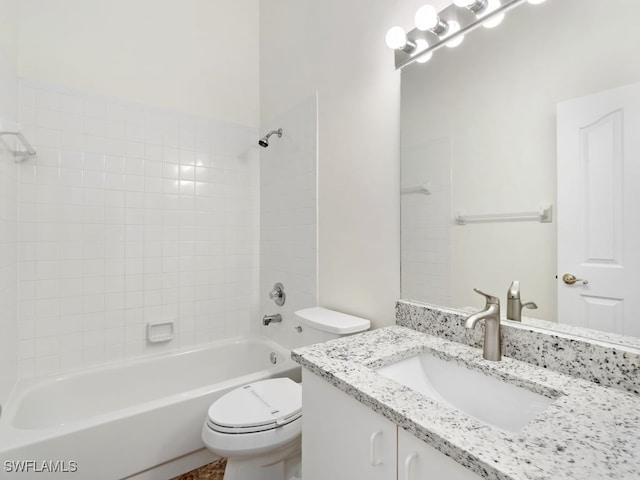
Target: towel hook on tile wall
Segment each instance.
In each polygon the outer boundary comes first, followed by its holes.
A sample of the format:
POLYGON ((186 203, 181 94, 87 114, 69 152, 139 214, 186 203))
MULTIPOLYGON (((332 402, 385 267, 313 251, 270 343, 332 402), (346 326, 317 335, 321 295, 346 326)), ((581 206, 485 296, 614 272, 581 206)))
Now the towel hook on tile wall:
MULTIPOLYGON (((28 157, 36 156, 37 152, 31 145, 21 131, 20 127, 17 123, 5 120, 0 120, 0 138, 7 136, 15 136, 25 149, 23 150, 15 150, 11 149, 11 153, 14 155, 16 163, 20 163, 28 157)), ((1 143, 7 144, 4 141, 1 143)))

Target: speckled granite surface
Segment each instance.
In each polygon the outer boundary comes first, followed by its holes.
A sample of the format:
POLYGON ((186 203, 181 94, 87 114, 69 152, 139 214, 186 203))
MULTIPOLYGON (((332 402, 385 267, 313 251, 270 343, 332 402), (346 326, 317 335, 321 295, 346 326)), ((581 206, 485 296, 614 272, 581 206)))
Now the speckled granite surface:
POLYGON ((605 387, 577 378, 508 358, 500 362, 483 361, 481 350, 400 326, 393 326, 321 344, 300 348, 293 351, 292 357, 303 366, 486 479, 510 480, 609 479, 640 479, 640 396, 605 387), (439 403, 376 373, 373 369, 424 351, 429 351, 442 358, 447 358, 484 373, 556 398, 552 404, 517 434, 504 433, 466 415, 452 407, 439 403))
MULTIPOLYGON (((503 321, 502 327, 503 355, 512 358, 604 385, 635 393, 640 393, 640 340, 628 337, 617 337, 611 334, 562 325, 554 331, 541 328, 542 322, 531 322, 531 324, 503 321), (590 339, 584 338, 585 331, 589 333, 590 339)), ((483 339, 483 327, 482 322, 477 329, 469 330, 460 325, 465 315, 459 311, 408 301, 398 301, 396 307, 396 323, 416 330, 464 344, 481 348, 483 339)))

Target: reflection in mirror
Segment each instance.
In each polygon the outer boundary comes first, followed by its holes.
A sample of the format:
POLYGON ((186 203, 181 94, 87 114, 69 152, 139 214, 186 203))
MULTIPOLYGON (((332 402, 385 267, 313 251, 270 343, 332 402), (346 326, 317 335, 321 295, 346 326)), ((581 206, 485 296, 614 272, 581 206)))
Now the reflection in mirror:
POLYGON ((526 3, 510 12, 498 29, 477 29, 456 49, 440 49, 426 65, 410 65, 402 71, 402 298, 460 308, 481 306, 472 289, 479 288, 500 297, 506 314, 507 291, 514 280, 519 281, 522 303, 535 302, 538 308, 523 310, 524 316, 640 337, 640 310, 632 304, 637 301, 616 290, 602 293, 597 286, 615 287, 607 273, 627 270, 632 291, 640 290, 640 259, 633 252, 640 224, 638 189, 640 172, 631 173, 623 162, 634 155, 631 150, 640 127, 632 117, 640 100, 632 87, 619 88, 640 82, 640 3, 636 0, 550 0, 538 6, 526 3), (552 206, 550 223, 534 218, 493 218, 460 225, 453 220, 458 215, 535 213, 543 206, 552 206), (615 96, 624 89, 628 98, 619 107, 599 106, 607 97, 615 96), (587 239, 587 244, 573 243, 558 246, 567 230, 587 239), (590 283, 562 283, 565 272, 590 283), (583 104, 596 105, 586 116, 574 119, 583 104), (574 296, 570 310, 562 296, 568 293, 574 296), (602 267, 600 272, 586 273, 588 264, 602 267), (577 207, 566 204, 566 197, 578 198, 577 207), (618 120, 609 120, 614 111, 623 112, 618 120), (564 168, 572 162, 577 162, 574 171, 564 168), (428 193, 414 188, 428 184, 428 193), (567 252, 577 253, 569 264, 567 252), (606 158, 599 164, 591 160, 598 157, 606 158))

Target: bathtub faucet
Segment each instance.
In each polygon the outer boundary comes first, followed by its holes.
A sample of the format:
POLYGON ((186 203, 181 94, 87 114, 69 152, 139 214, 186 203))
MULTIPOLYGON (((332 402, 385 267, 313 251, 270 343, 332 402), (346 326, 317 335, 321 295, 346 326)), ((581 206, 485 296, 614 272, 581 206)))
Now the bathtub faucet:
POLYGON ((266 326, 273 322, 275 323, 280 322, 282 322, 282 318, 281 314, 276 314, 274 315, 265 315, 263 318, 263 325, 266 326))

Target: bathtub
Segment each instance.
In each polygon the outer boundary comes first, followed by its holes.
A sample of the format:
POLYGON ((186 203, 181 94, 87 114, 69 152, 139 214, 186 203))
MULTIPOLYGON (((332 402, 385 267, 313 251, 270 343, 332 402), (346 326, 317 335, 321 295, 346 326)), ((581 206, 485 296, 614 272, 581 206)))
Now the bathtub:
POLYGON ((167 480, 173 476, 215 459, 214 455, 205 450, 200 435, 209 405, 223 394, 240 385, 266 378, 286 376, 300 382, 300 368, 290 358, 289 351, 268 340, 249 338, 223 341, 200 349, 131 361, 44 379, 16 387, 0 417, 0 478, 30 479, 65 478, 114 480, 127 478, 167 480))

